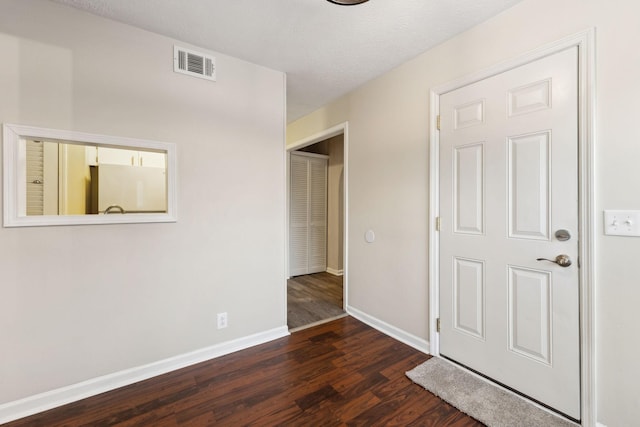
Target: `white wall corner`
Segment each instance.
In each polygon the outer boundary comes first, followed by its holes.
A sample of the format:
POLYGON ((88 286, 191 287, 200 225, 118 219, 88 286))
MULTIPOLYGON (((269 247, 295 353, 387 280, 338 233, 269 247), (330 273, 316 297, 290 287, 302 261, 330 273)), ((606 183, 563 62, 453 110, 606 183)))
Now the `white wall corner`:
POLYGON ((429 355, 430 346, 428 341, 409 333, 361 311, 351 306, 347 306, 346 310, 348 314, 387 335, 424 353, 429 355))
POLYGON ((286 326, 276 328, 211 346, 155 362, 95 378, 0 405, 0 425, 12 421, 102 393, 196 364, 290 335, 286 326))

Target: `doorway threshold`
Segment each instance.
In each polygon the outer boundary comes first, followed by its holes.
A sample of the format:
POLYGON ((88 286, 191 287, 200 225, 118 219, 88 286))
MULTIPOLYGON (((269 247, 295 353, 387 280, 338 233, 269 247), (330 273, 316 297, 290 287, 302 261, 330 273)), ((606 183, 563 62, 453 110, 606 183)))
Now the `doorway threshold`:
POLYGON ((348 313, 345 313, 325 319, 320 320, 306 325, 304 325, 290 329, 289 330, 290 333, 292 333, 300 331, 309 328, 317 326, 348 316, 348 313))

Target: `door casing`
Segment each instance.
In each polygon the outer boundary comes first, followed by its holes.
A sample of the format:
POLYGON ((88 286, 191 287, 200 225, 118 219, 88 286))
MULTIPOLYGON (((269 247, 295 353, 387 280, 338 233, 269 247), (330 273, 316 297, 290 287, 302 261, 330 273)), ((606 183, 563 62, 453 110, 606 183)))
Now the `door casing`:
MULTIPOLYGON (((349 228, 348 201, 348 145, 349 141, 348 122, 344 122, 297 141, 286 147, 285 159, 286 171, 286 217, 285 256, 285 277, 288 278, 290 270, 289 261, 289 238, 290 214, 289 210, 290 204, 290 157, 292 152, 339 135, 343 134, 343 172, 344 176, 343 185, 343 243, 343 308, 346 312, 348 305, 348 233, 349 228)), ((287 283, 286 279, 284 284, 285 310, 285 320, 287 317, 287 283)))
POLYGON ((578 48, 578 153, 579 209, 580 316, 581 392, 581 423, 585 426, 592 426, 596 425, 595 360, 595 291, 594 287, 595 271, 594 267, 595 251, 593 240, 595 233, 595 199, 594 194, 595 86, 595 29, 591 28, 553 43, 541 47, 523 55, 454 81, 433 88, 430 93, 430 166, 429 303, 430 322, 429 329, 430 354, 439 357, 439 334, 436 327, 439 316, 439 237, 436 228, 436 221, 440 214, 439 202, 440 194, 439 171, 439 133, 437 129, 437 121, 440 113, 439 100, 441 95, 459 88, 482 80, 574 46, 578 48))

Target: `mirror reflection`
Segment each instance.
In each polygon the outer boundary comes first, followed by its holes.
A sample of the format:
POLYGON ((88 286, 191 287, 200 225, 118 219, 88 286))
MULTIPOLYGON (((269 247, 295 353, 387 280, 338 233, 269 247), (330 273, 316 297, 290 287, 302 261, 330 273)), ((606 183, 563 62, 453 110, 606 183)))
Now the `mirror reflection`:
POLYGON ((26 191, 26 201, 22 215, 30 216, 53 215, 78 215, 152 213, 167 213, 167 153, 161 150, 100 146, 75 142, 57 141, 30 138, 21 140, 20 152, 24 153, 25 162, 24 183, 26 191))
POLYGON ((144 223, 175 222, 177 218, 176 173, 176 145, 172 143, 140 139, 4 123, 2 127, 3 203, 3 227, 28 227, 33 226, 144 223))

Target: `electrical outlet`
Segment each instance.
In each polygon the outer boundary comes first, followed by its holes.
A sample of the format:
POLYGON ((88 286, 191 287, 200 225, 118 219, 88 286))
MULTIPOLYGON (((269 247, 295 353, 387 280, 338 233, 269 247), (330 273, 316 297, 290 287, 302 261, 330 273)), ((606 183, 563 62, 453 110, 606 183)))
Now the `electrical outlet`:
POLYGON ((222 313, 218 313, 217 316, 217 328, 219 329, 226 328, 228 325, 228 321, 227 314, 228 313, 224 312, 222 313))

